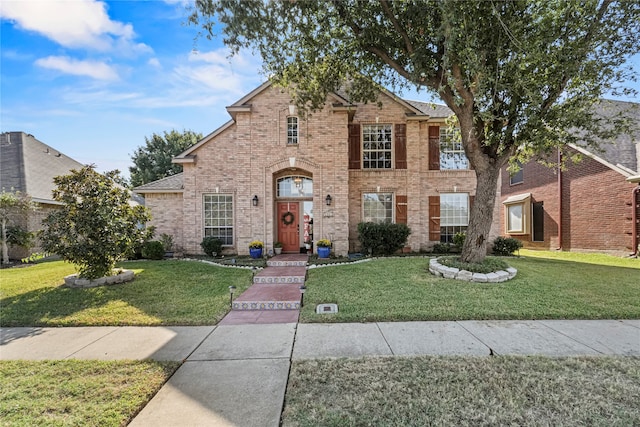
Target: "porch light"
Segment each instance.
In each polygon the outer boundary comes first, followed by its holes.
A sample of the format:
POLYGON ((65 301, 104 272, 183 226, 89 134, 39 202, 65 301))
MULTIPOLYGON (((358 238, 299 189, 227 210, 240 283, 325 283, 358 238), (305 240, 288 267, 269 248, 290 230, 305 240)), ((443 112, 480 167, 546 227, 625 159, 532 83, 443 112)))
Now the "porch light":
POLYGON ((307 289, 305 285, 301 285, 299 289, 301 294, 300 306, 303 307, 304 303, 304 295, 307 289))
POLYGON ((331 195, 328 194, 325 199, 327 207, 328 206, 330 206, 332 202, 332 198, 331 195))
POLYGON ((232 308, 233 297, 234 291, 235 293, 236 286, 232 285, 227 288, 229 288, 230 296, 230 308, 232 308))
POLYGON ((253 200, 252 198, 252 202, 253 206, 258 206, 259 199, 257 195, 254 195, 253 200))

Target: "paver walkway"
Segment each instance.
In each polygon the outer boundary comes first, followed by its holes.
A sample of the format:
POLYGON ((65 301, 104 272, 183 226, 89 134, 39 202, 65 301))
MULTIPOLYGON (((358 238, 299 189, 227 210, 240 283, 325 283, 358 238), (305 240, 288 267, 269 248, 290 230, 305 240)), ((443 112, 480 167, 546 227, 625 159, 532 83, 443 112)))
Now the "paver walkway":
POLYGON ((253 279, 253 285, 240 295, 236 297, 232 305, 232 310, 218 323, 221 325, 297 323, 301 298, 300 287, 305 281, 308 256, 301 254, 284 254, 270 258, 267 262, 267 267, 255 275, 253 279))

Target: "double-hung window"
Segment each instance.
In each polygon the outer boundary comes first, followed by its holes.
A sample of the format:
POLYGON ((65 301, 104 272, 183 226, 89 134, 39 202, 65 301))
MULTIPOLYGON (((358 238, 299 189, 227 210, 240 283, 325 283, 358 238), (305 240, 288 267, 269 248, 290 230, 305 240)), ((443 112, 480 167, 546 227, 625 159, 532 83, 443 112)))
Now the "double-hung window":
POLYGON ((363 125, 362 142, 362 150, 363 162, 362 167, 365 169, 392 169, 392 124, 369 124, 363 125))
POLYGON ((299 141, 299 136, 298 117, 294 116, 287 116, 287 145, 297 145, 299 141))
POLYGON ((469 195, 466 193, 442 193, 440 196, 440 241, 446 243, 453 243, 453 239, 456 233, 466 233, 469 220, 469 195))
POLYGON ((468 160, 464 151, 460 134, 460 130, 457 128, 452 129, 448 127, 440 127, 440 145, 439 149, 440 155, 440 170, 451 170, 468 169, 469 167, 468 160))
POLYGON ((363 222, 388 223, 393 222, 393 193, 365 193, 363 196, 363 222))
POLYGON ((234 241, 233 224, 233 198, 231 195, 217 194, 205 194, 203 200, 204 222, 204 236, 217 238, 222 241, 223 245, 228 246, 232 246, 234 241))

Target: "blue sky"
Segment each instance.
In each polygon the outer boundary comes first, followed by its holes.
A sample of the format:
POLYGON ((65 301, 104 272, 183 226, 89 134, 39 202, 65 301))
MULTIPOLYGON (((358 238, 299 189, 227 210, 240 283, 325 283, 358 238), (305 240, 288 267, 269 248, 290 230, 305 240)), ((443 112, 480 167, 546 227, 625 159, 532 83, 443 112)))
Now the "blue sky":
MULTIPOLYGON (((245 51, 230 59, 220 39, 196 39, 198 28, 187 25, 186 0, 126 1, 70 0, 0 0, 1 44, 0 131, 23 131, 82 163, 95 163, 100 171, 119 169, 127 175, 132 153, 153 134, 173 130, 192 130, 206 135, 230 119, 224 107, 236 101, 263 82, 258 58, 245 51)), ((428 93, 402 93, 403 98, 430 101, 428 93)), ((640 69, 637 55, 634 68, 640 69)))

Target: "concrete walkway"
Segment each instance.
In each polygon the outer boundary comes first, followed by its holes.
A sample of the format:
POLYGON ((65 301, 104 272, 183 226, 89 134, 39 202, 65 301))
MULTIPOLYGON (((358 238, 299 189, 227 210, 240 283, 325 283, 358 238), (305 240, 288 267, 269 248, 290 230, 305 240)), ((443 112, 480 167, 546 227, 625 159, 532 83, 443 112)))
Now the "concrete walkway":
POLYGON ((476 321, 325 324, 267 324, 188 327, 95 327, 73 328, 0 328, 0 360, 19 359, 35 360, 52 359, 97 359, 101 360, 146 359, 184 361, 181 367, 133 421, 130 426, 278 426, 282 409, 291 361, 316 358, 435 355, 460 355, 481 356, 498 355, 595 356, 609 355, 640 356, 640 320, 542 320, 538 321, 476 321))

